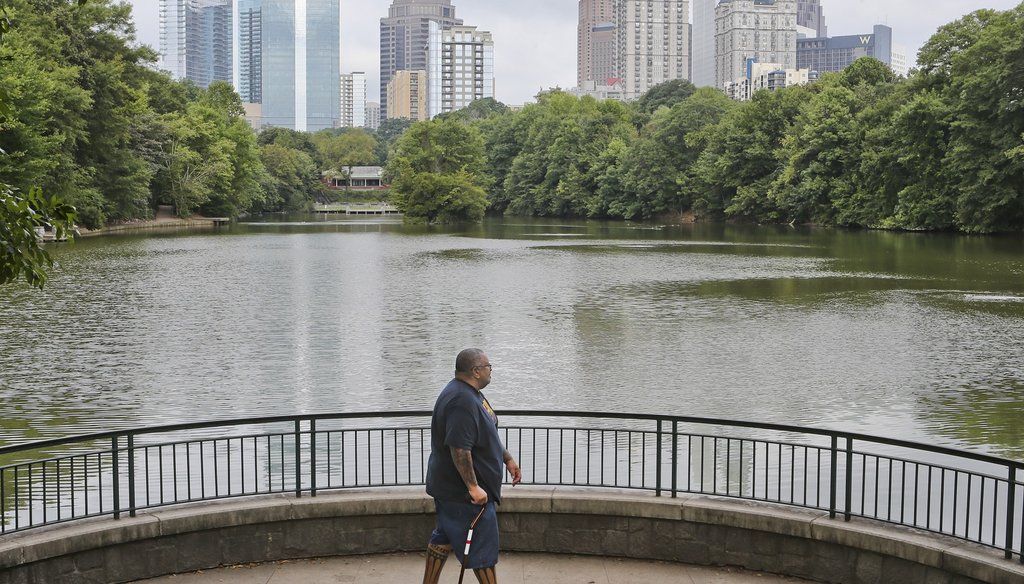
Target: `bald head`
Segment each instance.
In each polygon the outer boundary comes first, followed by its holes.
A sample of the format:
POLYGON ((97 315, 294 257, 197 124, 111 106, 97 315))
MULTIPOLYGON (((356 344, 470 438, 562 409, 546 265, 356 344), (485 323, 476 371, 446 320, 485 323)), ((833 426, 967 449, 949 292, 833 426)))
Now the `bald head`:
POLYGON ((462 373, 467 374, 471 373, 473 368, 483 364, 485 355, 481 349, 473 348, 468 348, 461 351, 456 358, 455 367, 456 374, 462 373))
POLYGON ((479 391, 486 387, 490 383, 491 377, 491 371, 492 367, 487 356, 481 349, 471 348, 460 352, 456 359, 456 366, 455 377, 471 386, 479 391))

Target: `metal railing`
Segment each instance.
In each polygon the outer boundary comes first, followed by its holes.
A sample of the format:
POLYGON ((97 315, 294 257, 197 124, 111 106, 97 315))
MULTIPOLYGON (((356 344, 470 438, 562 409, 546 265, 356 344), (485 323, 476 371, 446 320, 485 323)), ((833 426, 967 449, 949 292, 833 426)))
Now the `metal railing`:
MULTIPOLYGON (((1021 557, 1024 534, 1024 462, 924 444, 853 433, 792 426, 694 417, 546 411, 503 411, 500 429, 508 449, 516 455, 524 472, 523 484, 648 490, 661 497, 693 493, 769 502, 826 511, 834 518, 863 517, 944 534, 1002 550, 1007 558, 1021 557)), ((273 493, 292 493, 299 498, 330 490, 423 484, 430 450, 429 411, 264 417, 114 431, 0 448, 0 535, 89 517, 133 515, 140 510, 192 502, 273 493)))

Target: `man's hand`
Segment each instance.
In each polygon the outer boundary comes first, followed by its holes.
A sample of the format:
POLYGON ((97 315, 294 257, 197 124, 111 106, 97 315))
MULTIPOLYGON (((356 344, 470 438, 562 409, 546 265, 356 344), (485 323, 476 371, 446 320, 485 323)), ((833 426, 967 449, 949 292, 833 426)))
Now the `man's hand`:
POLYGON ((509 457, 505 462, 507 470, 511 474, 512 480, 512 485, 515 486, 520 483, 522 479, 522 475, 521 470, 514 458, 509 457))
POLYGON ((469 494, 471 502, 475 505, 483 506, 487 502, 488 498, 487 493, 478 485, 475 484, 469 487, 469 494))

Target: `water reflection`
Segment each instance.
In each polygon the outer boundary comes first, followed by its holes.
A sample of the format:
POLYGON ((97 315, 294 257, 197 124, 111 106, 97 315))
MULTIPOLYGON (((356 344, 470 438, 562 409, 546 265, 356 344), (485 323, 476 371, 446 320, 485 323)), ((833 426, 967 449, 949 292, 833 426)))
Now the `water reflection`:
POLYGON ((403 225, 396 220, 287 217, 280 221, 251 221, 217 232, 135 235, 90 239, 53 249, 59 265, 44 293, 19 285, 0 288, 0 441, 9 442, 110 428, 255 415, 342 411, 427 409, 453 369, 454 354, 464 346, 483 346, 496 366, 489 397, 496 407, 687 414, 833 427, 1021 455, 1021 436, 1012 432, 1012 409, 1020 405, 1024 344, 1024 243, 1017 239, 721 225, 681 225, 511 220, 451 228, 403 225))

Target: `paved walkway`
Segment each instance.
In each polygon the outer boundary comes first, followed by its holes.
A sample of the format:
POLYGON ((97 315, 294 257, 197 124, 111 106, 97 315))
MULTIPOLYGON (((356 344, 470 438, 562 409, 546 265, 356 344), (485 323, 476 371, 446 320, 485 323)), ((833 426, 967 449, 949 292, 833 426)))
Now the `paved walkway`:
MULTIPOLYGON (((672 563, 583 556, 503 552, 498 565, 498 576, 500 584, 792 584, 809 581, 729 568, 715 568, 672 563)), ((414 553, 390 554, 274 562, 209 570, 140 581, 136 584, 416 584, 421 582, 424 560, 423 554, 414 553)), ((441 584, 457 584, 459 577, 459 565, 450 559, 442 575, 441 584)), ((464 578, 464 584, 477 584, 474 575, 469 571, 464 578)))

